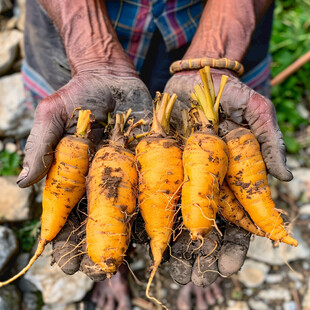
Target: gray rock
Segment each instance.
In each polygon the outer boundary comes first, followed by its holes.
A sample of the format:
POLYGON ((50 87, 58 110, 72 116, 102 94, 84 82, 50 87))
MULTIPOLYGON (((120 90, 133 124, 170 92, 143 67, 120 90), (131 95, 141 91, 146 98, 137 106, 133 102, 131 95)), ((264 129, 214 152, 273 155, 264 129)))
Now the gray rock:
MULTIPOLYGON (((31 257, 30 253, 22 253, 17 256, 15 263, 15 268, 14 273, 16 274, 20 271, 28 264, 31 257)), ((21 277, 18 282, 18 286, 20 290, 24 293, 34 293, 38 291, 36 287, 30 282, 23 277, 21 277)))
MULTIPOLYGON (((0 78, 0 137, 13 137, 17 139, 25 137, 29 134, 33 124, 33 113, 27 107, 25 103, 24 87, 23 86, 21 75, 20 73, 16 73, 11 75, 0 78)), ((0 57, 1 60, 1 54, 0 57)))
POLYGON ((0 151, 4 150, 3 149, 3 143, 0 139, 0 151))
POLYGON ((309 270, 310 266, 310 265, 307 261, 303 261, 302 264, 303 269, 308 270, 309 270))
POLYGON ((87 276, 82 273, 78 272, 70 276, 63 273, 56 263, 52 266, 50 265, 51 261, 52 246, 48 244, 42 255, 33 265, 26 274, 25 278, 35 285, 42 293, 44 303, 53 305, 52 309, 59 309, 54 307, 57 305, 67 305, 82 300, 85 295, 93 286, 93 281, 88 278, 87 276))
POLYGON ((266 277, 266 283, 274 284, 276 283, 280 283, 283 279, 283 274, 281 273, 276 273, 272 274, 268 274, 266 277))
POLYGON ((59 305, 55 304, 48 304, 44 305, 41 309, 42 310, 75 310, 77 309, 76 304, 59 305))
POLYGON ((0 288, 0 309, 3 310, 20 310, 20 295, 18 291, 14 285, 10 285, 8 286, 7 286, 0 288))
POLYGON ((39 302, 37 294, 29 292, 27 292, 23 294, 22 303, 22 309, 25 310, 37 310, 39 305, 39 302))
POLYGON ((257 297, 263 300, 268 301, 275 301, 275 300, 279 301, 283 300, 284 301, 290 301, 291 299, 291 295, 289 289, 282 287, 278 287, 274 288, 270 288, 265 290, 260 291, 257 295, 257 297))
POLYGON ((9 228, 2 226, 0 226, 0 271, 1 273, 10 260, 18 250, 18 242, 15 236, 13 231, 9 228))
POLYGON ((302 305, 302 309, 305 310, 310 310, 310 279, 308 279, 307 288, 308 288, 303 297, 302 305))
POLYGON ((257 300, 252 298, 248 301, 249 307, 250 305, 251 310, 270 310, 270 307, 264 302, 260 300, 257 300))
POLYGON ((300 167, 300 163, 299 162, 296 158, 296 157, 289 155, 287 157, 287 163, 286 163, 288 168, 291 169, 296 169, 300 167))
POLYGON ((44 176, 44 178, 35 184, 32 186, 34 186, 35 196, 35 201, 37 204, 41 204, 42 202, 43 193, 45 185, 45 181, 46 179, 44 176))
POLYGON ((250 244, 247 256, 258 261, 264 262, 273 265, 285 265, 287 261, 291 262, 300 259, 308 259, 310 255, 310 249, 308 244, 302 237, 300 231, 295 226, 293 229, 293 236, 300 244, 296 247, 295 247, 282 243, 277 248, 273 248, 271 241, 265 238, 255 236, 254 240, 250 244))
POLYGON ((227 303, 227 307, 224 309, 229 310, 249 310, 249 307, 246 302, 242 301, 229 300, 227 303))
POLYGON ((283 305, 283 310, 297 310, 297 306, 295 302, 296 301, 287 301, 289 302, 285 302, 283 305))
POLYGON ((299 273, 296 271, 289 271, 288 274, 289 279, 294 282, 294 287, 297 291, 298 290, 303 286, 302 280, 304 279, 304 275, 300 273, 299 273))
POLYGON ((11 0, 0 0, 0 13, 3 13, 13 8, 13 5, 11 0))
POLYGON ((246 260, 242 268, 237 275, 240 282, 241 282, 248 288, 254 288, 260 286, 265 280, 267 274, 270 268, 270 267, 263 263, 257 262, 249 259, 247 260, 246 260))
POLYGON ((139 259, 135 261, 130 265, 132 270, 135 271, 143 269, 145 267, 145 263, 143 259, 139 259))
POLYGON ((16 144, 12 142, 7 142, 5 146, 5 150, 9 152, 9 153, 13 153, 16 152, 17 148, 16 144))
POLYGON ((16 176, 1 176, 0 179, 0 222, 13 221, 11 222, 29 220, 31 217, 31 207, 33 192, 33 188, 31 187, 20 189, 16 183, 16 176))
POLYGON ((12 66, 15 59, 17 55, 19 47, 19 43, 22 39, 23 35, 22 32, 18 31, 19 30, 11 29, 13 30, 8 30, 0 32, 0 47, 1 45, 0 54, 0 75, 2 75, 8 72, 12 66))
POLYGON ((242 291, 246 294, 244 295, 251 296, 252 296, 254 292, 255 291, 251 288, 246 288, 242 291))
POLYGON ((310 203, 303 205, 299 210, 299 215, 304 215, 309 217, 310 215, 310 203))
POLYGON ((292 169, 292 172, 294 176, 293 180, 287 183, 284 183, 280 186, 283 187, 283 192, 289 191, 290 195, 297 200, 301 198, 302 196, 302 202, 305 203, 310 202, 310 169, 308 168, 301 168, 297 169, 292 169))
POLYGON ((305 119, 309 119, 310 113, 310 111, 306 108, 304 104, 298 104, 297 106, 297 110, 300 116, 305 119))

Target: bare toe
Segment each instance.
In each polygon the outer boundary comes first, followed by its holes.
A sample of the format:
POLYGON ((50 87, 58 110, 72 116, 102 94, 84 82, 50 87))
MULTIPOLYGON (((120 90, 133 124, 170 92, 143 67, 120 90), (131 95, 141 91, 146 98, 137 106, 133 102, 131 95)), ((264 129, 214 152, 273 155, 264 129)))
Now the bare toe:
POLYGON ((199 310, 207 310, 209 308, 208 305, 208 304, 204 297, 204 289, 200 287, 194 286, 194 293, 196 301, 196 308, 199 310))
POLYGON ((194 286, 192 282, 189 283, 181 288, 177 299, 177 306, 179 310, 191 310, 192 308, 192 300, 191 296, 193 289, 194 286))

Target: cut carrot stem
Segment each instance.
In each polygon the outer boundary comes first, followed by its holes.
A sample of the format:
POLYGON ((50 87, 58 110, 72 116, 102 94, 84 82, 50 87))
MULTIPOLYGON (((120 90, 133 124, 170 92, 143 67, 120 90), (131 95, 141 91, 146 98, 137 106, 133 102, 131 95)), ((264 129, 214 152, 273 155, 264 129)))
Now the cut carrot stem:
POLYGON ((195 94, 200 104, 202 109, 209 120, 210 121, 213 123, 215 123, 215 119, 213 110, 213 106, 211 102, 207 100, 206 94, 203 87, 200 85, 196 85, 195 87, 194 85, 195 94))
MULTIPOLYGON (((164 116, 168 102, 170 98, 170 95, 168 93, 164 93, 162 97, 161 103, 159 109, 157 113, 157 118, 162 122, 160 123, 165 122, 165 120, 164 116)), ((162 124, 162 127, 164 127, 164 124, 162 124)), ((162 128, 165 130, 166 132, 166 128, 162 128)))
POLYGON ((208 83, 209 90, 210 92, 210 96, 213 103, 214 105, 215 99, 215 93, 214 86, 211 75, 210 69, 211 68, 207 66, 205 67, 204 68, 204 69, 208 83))
POLYGON ((166 133, 168 133, 169 129, 169 124, 172 112, 172 110, 176 101, 178 95, 174 94, 170 97, 168 104, 167 102, 166 113, 164 128, 166 128, 166 133))
POLYGON ((80 110, 79 113, 79 118, 78 118, 76 134, 78 136, 85 136, 85 132, 86 134, 90 129, 90 119, 91 111, 89 110, 80 110))
POLYGON ((224 75, 222 75, 219 91, 217 96, 216 99, 214 106, 214 114, 217 120, 218 120, 219 116, 219 108, 220 102, 224 88, 228 79, 228 76, 224 75))
POLYGON ((197 97, 196 97, 195 93, 191 93, 190 97, 191 95, 191 97, 194 101, 198 101, 197 97))

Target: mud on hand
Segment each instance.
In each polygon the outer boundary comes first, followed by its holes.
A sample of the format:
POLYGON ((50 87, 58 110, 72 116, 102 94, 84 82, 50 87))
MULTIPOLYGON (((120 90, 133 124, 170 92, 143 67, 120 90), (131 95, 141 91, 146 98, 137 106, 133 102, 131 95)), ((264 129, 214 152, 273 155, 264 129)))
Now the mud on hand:
POLYGON ((211 285, 219 276, 228 277, 240 270, 244 262, 249 245, 250 239, 250 234, 242 229, 232 225, 227 225, 223 237, 221 237, 219 232, 214 228, 210 234, 202 240, 192 241, 188 231, 183 231, 172 245, 171 250, 169 263, 170 274, 174 281, 181 285, 185 285, 191 281, 198 286, 205 287, 211 285))

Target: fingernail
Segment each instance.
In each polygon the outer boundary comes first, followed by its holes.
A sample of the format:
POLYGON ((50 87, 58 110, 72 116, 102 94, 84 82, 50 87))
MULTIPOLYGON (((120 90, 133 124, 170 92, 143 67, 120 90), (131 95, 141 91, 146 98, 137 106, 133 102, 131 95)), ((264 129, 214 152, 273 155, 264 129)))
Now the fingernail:
POLYGON ((26 178, 29 172, 29 168, 27 167, 23 168, 23 169, 19 175, 16 182, 18 183, 24 179, 25 178, 26 178))

